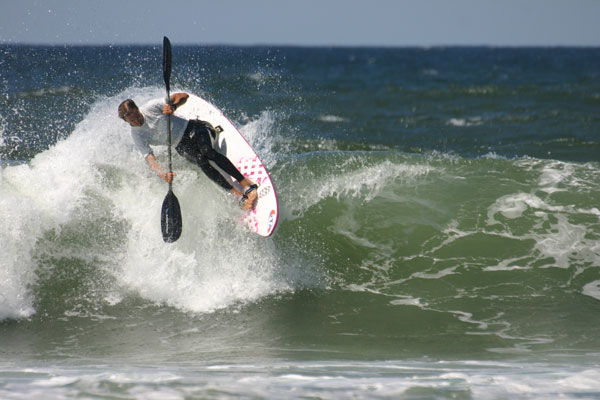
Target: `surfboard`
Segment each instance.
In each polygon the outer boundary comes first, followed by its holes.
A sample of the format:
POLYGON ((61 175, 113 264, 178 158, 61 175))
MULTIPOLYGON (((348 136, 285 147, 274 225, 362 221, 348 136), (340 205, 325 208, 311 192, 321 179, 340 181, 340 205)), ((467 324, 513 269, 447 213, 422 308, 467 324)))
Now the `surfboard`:
MULTIPOLYGON (((187 102, 176 110, 175 115, 191 120, 196 119, 208 122, 214 127, 217 134, 214 144, 215 150, 226 156, 244 176, 258 185, 258 199, 254 209, 245 212, 240 222, 247 226, 252 232, 265 237, 272 235, 277 225, 279 214, 278 200, 276 190, 267 170, 259 157, 249 143, 224 113, 211 103, 196 95, 190 94, 187 102)), ((240 185, 229 175, 213 164, 216 169, 221 173, 228 182, 242 192, 240 185)))

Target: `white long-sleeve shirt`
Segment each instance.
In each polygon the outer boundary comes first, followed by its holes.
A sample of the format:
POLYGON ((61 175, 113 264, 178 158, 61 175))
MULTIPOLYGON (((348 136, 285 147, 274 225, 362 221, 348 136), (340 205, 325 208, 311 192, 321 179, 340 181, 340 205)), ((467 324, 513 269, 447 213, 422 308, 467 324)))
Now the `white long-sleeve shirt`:
MULTIPOLYGON (((144 118, 144 124, 138 127, 133 125, 131 128, 131 135, 136 147, 145 157, 153 153, 151 145, 168 145, 168 128, 167 126, 168 116, 163 113, 163 108, 165 104, 164 99, 156 99, 148 102, 139 108, 144 118)), ((189 121, 171 114, 171 131, 172 145, 177 145, 183 136, 189 121)))

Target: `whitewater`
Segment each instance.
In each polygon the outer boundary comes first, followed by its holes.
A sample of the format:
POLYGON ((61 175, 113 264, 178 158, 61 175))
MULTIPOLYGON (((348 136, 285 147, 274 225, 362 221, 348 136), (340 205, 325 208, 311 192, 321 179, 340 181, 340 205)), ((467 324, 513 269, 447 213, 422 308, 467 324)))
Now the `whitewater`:
MULTIPOLYGON (((51 398, 208 398, 595 399, 600 395, 599 338, 600 312, 600 171, 597 104, 600 92, 597 49, 355 49, 174 47, 178 60, 173 90, 199 94, 223 109, 264 161, 278 189, 281 213, 276 233, 265 240, 239 223, 241 212, 235 199, 210 182, 197 167, 174 155, 175 189, 184 215, 184 233, 177 243, 164 244, 160 231, 160 207, 168 187, 151 172, 132 144, 128 126, 117 118, 117 105, 126 97, 140 103, 162 95, 159 48, 61 48, 2 46, 5 59, 0 114, 0 397, 8 399, 51 398)), ((160 162, 167 158, 165 145, 155 149, 160 162)))

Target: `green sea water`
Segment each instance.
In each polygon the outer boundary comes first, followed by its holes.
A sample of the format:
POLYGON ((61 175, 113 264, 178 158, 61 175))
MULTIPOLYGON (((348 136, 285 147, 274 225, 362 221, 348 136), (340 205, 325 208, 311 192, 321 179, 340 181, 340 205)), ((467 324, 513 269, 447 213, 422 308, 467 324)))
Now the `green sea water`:
MULTIPOLYGON (((559 399, 592 399, 600 397, 600 174, 600 66, 598 49, 503 49, 469 48, 410 49, 174 47, 173 90, 203 95, 225 111, 262 158, 278 190, 281 212, 277 231, 269 240, 253 235, 238 223, 241 213, 234 200, 183 159, 174 158, 175 188, 185 218, 182 238, 174 244, 163 244, 158 219, 166 189, 135 151, 127 126, 117 118, 116 107, 126 97, 140 102, 165 95, 160 72, 160 48, 25 47, 3 46, 1 106, 0 239, 0 398, 116 398, 135 399, 242 398, 559 399)), ((159 160, 166 161, 166 148, 156 149, 159 160)))

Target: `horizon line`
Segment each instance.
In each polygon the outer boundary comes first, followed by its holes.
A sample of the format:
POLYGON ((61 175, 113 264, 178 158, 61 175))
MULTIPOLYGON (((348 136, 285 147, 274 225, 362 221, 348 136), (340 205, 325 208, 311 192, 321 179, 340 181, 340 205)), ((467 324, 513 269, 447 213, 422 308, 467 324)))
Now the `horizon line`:
MULTIPOLYGON (((221 43, 217 42, 211 43, 174 42, 172 47, 225 47, 256 48, 260 47, 265 48, 387 48, 391 49, 410 48, 428 49, 433 48, 583 48, 600 48, 600 44, 488 44, 482 43, 434 44, 306 44, 284 43, 221 43)), ((162 46, 162 40, 155 43, 149 42, 114 43, 106 42, 90 42, 86 43, 66 42, 62 43, 44 42, 17 42, 5 40, 0 40, 0 46, 20 46, 43 47, 145 47, 162 46)))

